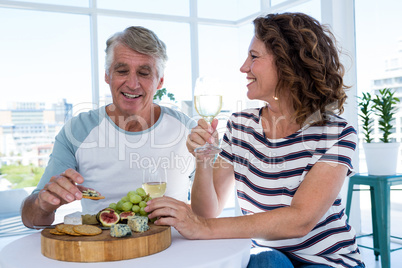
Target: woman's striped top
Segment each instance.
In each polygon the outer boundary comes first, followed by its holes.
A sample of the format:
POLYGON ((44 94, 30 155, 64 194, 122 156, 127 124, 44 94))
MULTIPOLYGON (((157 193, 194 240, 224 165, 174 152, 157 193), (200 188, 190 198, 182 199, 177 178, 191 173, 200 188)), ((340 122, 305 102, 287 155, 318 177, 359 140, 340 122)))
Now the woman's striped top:
MULTIPOLYGON (((232 115, 228 121, 226 132, 223 138, 221 157, 233 165, 235 174, 237 196, 243 215, 262 212, 290 205, 293 197, 304 178, 315 163, 320 162, 339 163, 348 167, 348 177, 353 173, 352 160, 356 145, 357 137, 355 129, 343 119, 331 114, 327 123, 323 126, 306 126, 288 137, 277 139, 269 139, 265 137, 260 119, 262 108, 257 109, 249 109, 232 115)), ((304 237, 299 238, 271 241, 259 239, 253 239, 253 245, 259 247, 272 247, 280 250, 292 258, 302 262, 329 265, 335 267, 353 267, 363 263, 356 243, 355 232, 347 222, 344 208, 339 195, 331 207, 309 234, 304 237)))

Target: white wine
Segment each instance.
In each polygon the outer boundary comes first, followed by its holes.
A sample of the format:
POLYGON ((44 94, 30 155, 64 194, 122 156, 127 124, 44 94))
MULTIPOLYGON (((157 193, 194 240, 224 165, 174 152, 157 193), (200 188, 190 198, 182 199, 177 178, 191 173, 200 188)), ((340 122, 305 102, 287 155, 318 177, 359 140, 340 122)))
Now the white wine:
POLYGON ((221 110, 222 106, 222 96, 220 95, 196 95, 195 97, 194 95, 194 100, 195 108, 198 114, 208 121, 210 122, 221 110))
POLYGON ((142 185, 144 190, 146 191, 146 193, 150 195, 150 197, 154 198, 157 197, 162 197, 164 194, 166 190, 166 182, 147 182, 142 185))

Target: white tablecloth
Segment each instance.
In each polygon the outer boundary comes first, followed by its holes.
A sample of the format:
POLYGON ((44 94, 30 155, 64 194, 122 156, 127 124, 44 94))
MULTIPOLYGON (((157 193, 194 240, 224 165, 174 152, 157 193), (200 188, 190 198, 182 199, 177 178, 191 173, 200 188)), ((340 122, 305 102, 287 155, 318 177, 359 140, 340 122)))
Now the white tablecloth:
POLYGON ((110 265, 124 265, 118 267, 145 267, 149 268, 154 267, 161 268, 178 267, 195 268, 216 267, 229 268, 246 267, 249 260, 251 241, 248 239, 230 239, 208 240, 188 240, 183 237, 172 227, 172 243, 170 247, 163 251, 153 255, 134 259, 114 262, 81 263, 71 262, 66 262, 50 259, 41 254, 41 237, 40 233, 35 233, 21 238, 12 242, 3 248, 0 254, 0 268, 74 268, 78 267, 89 268, 110 268, 110 265))

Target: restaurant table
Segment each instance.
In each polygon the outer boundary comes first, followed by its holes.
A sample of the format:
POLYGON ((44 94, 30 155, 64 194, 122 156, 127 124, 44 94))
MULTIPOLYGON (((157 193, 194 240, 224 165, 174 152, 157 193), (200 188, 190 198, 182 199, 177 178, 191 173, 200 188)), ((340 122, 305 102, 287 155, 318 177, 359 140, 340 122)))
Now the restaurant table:
POLYGON ((124 265, 118 267, 145 267, 149 268, 154 267, 162 268, 177 267, 195 268, 208 267, 217 267, 228 268, 245 267, 248 265, 251 243, 251 239, 227 239, 205 240, 189 240, 180 235, 172 226, 172 244, 165 250, 155 254, 143 257, 133 259, 109 262, 95 262, 89 263, 67 262, 50 259, 42 255, 41 250, 41 232, 28 235, 12 242, 3 248, 0 254, 0 268, 23 268, 27 267, 32 268, 74 268, 78 267, 89 268, 93 267, 100 268, 109 268, 113 265, 124 265))

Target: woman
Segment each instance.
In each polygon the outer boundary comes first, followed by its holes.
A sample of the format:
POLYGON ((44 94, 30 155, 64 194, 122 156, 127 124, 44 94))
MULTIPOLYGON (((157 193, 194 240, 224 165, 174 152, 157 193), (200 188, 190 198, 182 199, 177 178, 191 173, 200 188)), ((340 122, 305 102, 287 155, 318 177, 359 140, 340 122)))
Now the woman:
MULTIPOLYGON (((262 100, 267 104, 259 109, 249 109, 232 115, 227 124, 227 129, 223 139, 222 151, 212 166, 213 156, 196 155, 197 163, 191 201, 192 211, 176 200, 165 198, 151 200, 146 210, 152 212, 149 217, 163 216, 155 223, 172 225, 184 236, 191 239, 237 238, 253 238, 253 247, 249 267, 364 267, 356 242, 354 230, 347 223, 339 193, 346 177, 353 173, 351 161, 356 145, 356 130, 336 114, 342 113, 346 97, 342 78, 344 69, 340 62, 332 34, 311 17, 298 13, 268 14, 254 20, 255 34, 250 44, 248 56, 240 70, 248 76, 248 98, 262 100), (237 191, 237 197, 244 217, 216 218, 221 212, 234 184, 237 191)), ((215 142, 216 121, 210 126, 201 119, 188 138, 187 146, 190 152, 207 142, 215 142)))

